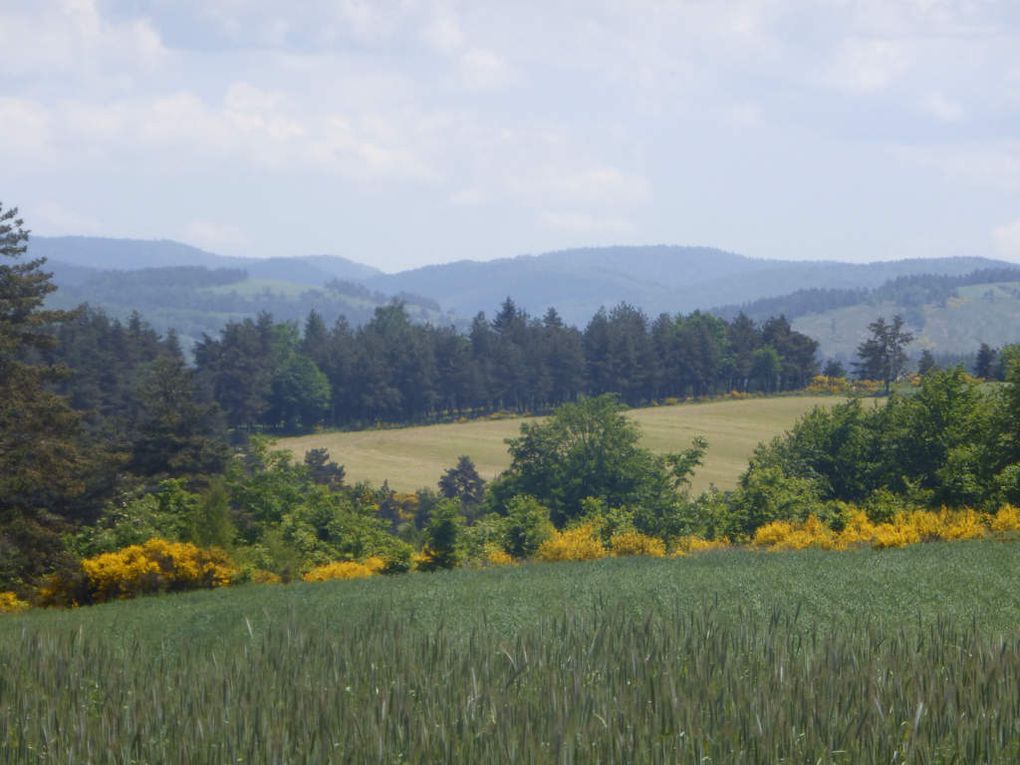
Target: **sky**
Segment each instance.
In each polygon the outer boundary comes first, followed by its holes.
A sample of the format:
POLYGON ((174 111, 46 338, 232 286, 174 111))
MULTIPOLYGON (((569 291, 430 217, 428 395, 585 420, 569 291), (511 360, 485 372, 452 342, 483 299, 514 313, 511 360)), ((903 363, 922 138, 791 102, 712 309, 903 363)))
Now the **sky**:
POLYGON ((660 243, 713 246, 755 257, 860 261, 975 254, 1020 261, 1020 2, 990 0, 537 0, 375 0, 0 0, 0 204, 18 207, 33 233, 176 239, 223 254, 265 257, 326 253, 344 256, 390 271, 467 258, 481 260, 581 246, 660 243))

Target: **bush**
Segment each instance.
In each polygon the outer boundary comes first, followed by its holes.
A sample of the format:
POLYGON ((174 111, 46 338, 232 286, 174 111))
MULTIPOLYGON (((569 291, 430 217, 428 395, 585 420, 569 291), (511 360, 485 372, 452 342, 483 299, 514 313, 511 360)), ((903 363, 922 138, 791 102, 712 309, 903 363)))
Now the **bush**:
POLYGON ((549 510, 533 497, 526 495, 516 495, 507 504, 507 515, 504 522, 504 549, 512 556, 519 559, 530 558, 537 552, 541 545, 553 536, 555 529, 551 522, 549 510))
POLYGON ((549 562, 568 561, 586 561, 599 559, 607 556, 608 552, 600 539, 595 525, 591 523, 586 523, 556 533, 539 547, 536 558, 541 561, 549 562))
POLYGON ((640 556, 665 557, 665 545, 660 539, 646 535, 636 531, 625 531, 611 536, 610 546, 613 556, 640 556))
POLYGON ((370 557, 362 562, 352 561, 338 561, 315 567, 303 575, 302 579, 306 582, 320 582, 332 580, 350 580, 370 577, 381 573, 387 565, 383 559, 376 557, 370 557))
POLYGON ((69 574, 53 576, 39 590, 40 601, 48 605, 75 605, 83 597, 89 602, 97 603, 117 599, 125 599, 147 594, 211 588, 229 585, 237 575, 237 570, 224 552, 216 548, 203 549, 189 543, 172 542, 155 537, 140 545, 132 545, 113 552, 104 553, 81 561, 80 567, 84 582, 69 574))
POLYGON ((18 598, 14 592, 0 592, 0 614, 6 614, 19 613, 29 609, 29 603, 18 598))

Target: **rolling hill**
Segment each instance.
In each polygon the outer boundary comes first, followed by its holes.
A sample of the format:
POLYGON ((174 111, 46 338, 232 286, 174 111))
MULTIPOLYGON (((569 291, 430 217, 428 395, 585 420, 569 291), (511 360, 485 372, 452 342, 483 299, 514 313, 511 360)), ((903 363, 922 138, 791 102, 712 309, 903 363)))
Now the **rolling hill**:
POLYGON ((641 308, 648 314, 686 312, 731 303, 740 303, 808 288, 871 288, 900 276, 916 274, 962 275, 980 269, 1009 265, 999 261, 970 257, 889 261, 860 264, 814 261, 759 260, 715 249, 698 247, 651 246, 581 249, 482 262, 466 261, 425 267, 393 274, 374 275, 363 282, 384 293, 404 291, 432 298, 458 315, 469 316, 483 310, 490 313, 508 296, 531 313, 540 313, 554 305, 566 321, 583 325, 599 307, 626 302, 641 308))

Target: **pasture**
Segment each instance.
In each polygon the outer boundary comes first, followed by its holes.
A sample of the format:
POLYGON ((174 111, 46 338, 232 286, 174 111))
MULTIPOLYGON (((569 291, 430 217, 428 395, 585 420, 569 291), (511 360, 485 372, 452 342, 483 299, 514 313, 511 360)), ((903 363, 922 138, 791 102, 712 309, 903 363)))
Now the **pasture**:
POLYGON ((139 600, 84 609, 0 617, 0 762, 491 762, 860 763, 1017 762, 1020 748, 1020 545, 966 541, 886 551, 762 553, 734 549, 681 559, 611 559, 587 564, 550 564, 287 586, 255 586, 139 600))
MULTIPOLYGON (((408 491, 435 486, 442 473, 465 454, 471 457, 482 477, 490 480, 510 464, 504 440, 518 435, 525 417, 427 426, 345 432, 327 432, 278 440, 277 447, 289 450, 300 460, 308 449, 327 447, 332 459, 345 466, 348 482, 367 481, 379 485, 386 479, 394 490, 408 491)), ((753 399, 716 401, 634 409, 627 413, 641 425, 643 446, 660 453, 685 449, 694 435, 704 435, 710 443, 704 464, 694 473, 693 488, 697 493, 713 484, 722 489, 734 488, 756 445, 785 431, 814 406, 831 406, 843 399, 837 397, 800 395, 753 399)))

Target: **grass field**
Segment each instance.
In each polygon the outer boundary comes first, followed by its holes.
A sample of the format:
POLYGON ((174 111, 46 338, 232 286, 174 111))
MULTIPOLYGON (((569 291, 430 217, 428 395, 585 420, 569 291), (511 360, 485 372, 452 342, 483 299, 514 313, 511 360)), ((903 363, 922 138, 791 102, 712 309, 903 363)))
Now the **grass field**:
POLYGON ((1020 749, 1020 545, 978 542, 923 545, 892 551, 765 553, 727 551, 678 560, 622 559, 301 585, 249 587, 112 604, 79 610, 0 617, 0 762, 475 762, 882 763, 1017 762, 1020 749))
MULTIPOLYGON (((435 486, 444 471, 455 464, 459 455, 470 455, 483 478, 491 479, 510 464, 504 439, 518 435, 522 418, 382 430, 324 433, 279 440, 278 447, 291 450, 300 460, 308 449, 326 447, 334 460, 345 466, 349 481, 366 480, 379 485, 386 479, 395 490, 406 491, 435 486)), ((800 416, 816 406, 830 406, 843 399, 821 396, 792 396, 633 409, 629 414, 641 425, 644 445, 657 452, 675 451, 688 447, 693 436, 700 434, 709 438, 709 449, 704 465, 694 474, 693 489, 698 492, 713 484, 723 489, 734 487, 756 445, 790 428, 800 416)))

